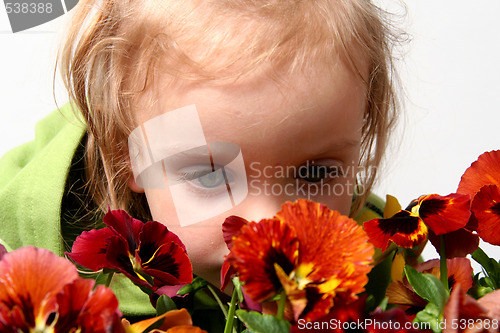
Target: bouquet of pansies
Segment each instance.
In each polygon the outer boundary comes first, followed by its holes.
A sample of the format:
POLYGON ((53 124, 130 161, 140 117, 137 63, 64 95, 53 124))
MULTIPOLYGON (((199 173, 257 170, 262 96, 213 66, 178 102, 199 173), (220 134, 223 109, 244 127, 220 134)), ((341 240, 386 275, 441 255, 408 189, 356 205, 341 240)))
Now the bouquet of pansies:
POLYGON ((232 299, 225 305, 211 285, 197 277, 193 279, 192 267, 183 244, 180 239, 163 225, 154 221, 144 223, 119 210, 109 211, 104 217, 105 228, 81 233, 68 256, 74 263, 101 274, 97 280, 79 277, 75 264, 44 249, 28 247, 8 252, 0 245, 0 332, 205 332, 193 325, 189 309, 182 308, 182 303, 174 300, 206 287, 219 304, 226 319, 224 332, 341 332, 351 330, 367 332, 499 332, 500 323, 500 262, 489 257, 478 247, 479 239, 500 246, 500 151, 486 152, 466 170, 455 193, 444 196, 433 194, 421 196, 403 210, 395 198, 388 196, 383 218, 369 220, 361 226, 351 219, 318 203, 304 200, 284 204, 275 216, 255 223, 236 216, 228 217, 223 224, 223 234, 230 253, 226 256, 221 272, 221 290, 226 289, 232 282, 232 299), (114 274, 123 274, 146 293, 157 312, 156 317, 130 324, 119 311, 117 298, 108 287, 114 274), (419 254, 428 240, 437 250, 441 258, 422 262, 419 254), (474 275, 468 254, 483 267, 481 272, 474 275))

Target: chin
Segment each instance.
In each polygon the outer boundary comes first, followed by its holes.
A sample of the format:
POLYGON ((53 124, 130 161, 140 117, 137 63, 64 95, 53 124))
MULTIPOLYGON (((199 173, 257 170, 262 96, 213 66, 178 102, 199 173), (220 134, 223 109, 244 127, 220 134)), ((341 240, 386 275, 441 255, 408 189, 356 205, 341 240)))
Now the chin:
POLYGON ((195 265, 195 263, 193 263, 194 269, 194 274, 204 279, 219 290, 221 285, 220 280, 220 273, 222 265, 222 260, 219 264, 207 265, 205 264, 201 266, 195 265))
POLYGON ((224 251, 216 251, 206 252, 202 251, 202 252, 195 255, 190 255, 188 250, 188 256, 189 256, 193 266, 193 271, 194 275, 199 276, 206 280, 211 284, 220 289, 220 273, 224 258, 227 253, 227 249, 224 251))

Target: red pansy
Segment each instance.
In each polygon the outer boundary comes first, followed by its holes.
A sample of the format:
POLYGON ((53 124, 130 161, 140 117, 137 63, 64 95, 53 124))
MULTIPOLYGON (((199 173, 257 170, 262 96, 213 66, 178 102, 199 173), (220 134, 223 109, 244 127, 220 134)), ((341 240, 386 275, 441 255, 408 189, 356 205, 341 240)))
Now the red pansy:
POLYGON ((78 264, 95 271, 105 268, 116 270, 124 274, 136 284, 153 289, 166 285, 175 285, 188 283, 192 282, 192 267, 183 244, 177 236, 171 232, 161 223, 154 221, 144 223, 131 217, 124 210, 112 210, 105 215, 103 220, 107 227, 102 229, 83 232, 74 242, 71 253, 66 254, 78 264))
POLYGON ((470 217, 470 201, 469 196, 455 193, 445 196, 434 194, 422 196, 418 199, 414 201, 404 210, 400 211, 390 218, 376 219, 364 223, 364 228, 369 237, 371 242, 378 248, 384 250, 393 242, 400 247, 411 248, 421 244, 426 240, 430 229, 435 235, 443 235, 460 229, 466 226, 470 217))

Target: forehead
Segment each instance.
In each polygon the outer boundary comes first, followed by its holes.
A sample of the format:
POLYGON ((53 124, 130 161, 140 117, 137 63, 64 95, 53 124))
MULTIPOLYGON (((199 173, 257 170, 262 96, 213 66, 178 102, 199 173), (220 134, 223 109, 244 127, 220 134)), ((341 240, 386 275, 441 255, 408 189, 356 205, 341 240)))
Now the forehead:
MULTIPOLYGON (((310 110, 320 108, 331 110, 344 107, 346 113, 351 109, 359 109, 361 103, 364 107, 367 91, 365 80, 359 74, 364 72, 363 67, 360 73, 353 72, 350 67, 338 57, 329 64, 315 63, 299 70, 277 69, 271 66, 263 66, 243 76, 224 80, 204 81, 179 80, 167 73, 157 73, 154 83, 148 92, 150 105, 145 109, 137 108, 136 120, 140 123, 164 113, 187 105, 196 104, 203 121, 209 121, 213 118, 231 117, 233 120, 246 119, 246 127, 250 128, 272 120, 275 125, 308 114, 310 110)), ((148 102, 144 98, 142 102, 148 102)))
POLYGON ((152 108, 140 110, 137 115, 140 123, 173 110, 189 105, 196 105, 206 142, 234 142, 242 148, 246 158, 256 159, 285 154, 292 160, 296 152, 305 152, 311 155, 321 155, 331 150, 332 146, 346 143, 348 147, 359 144, 362 120, 365 108, 366 88, 363 82, 339 60, 334 66, 315 65, 296 73, 272 73, 263 71, 237 80, 221 84, 185 82, 174 80, 167 75, 160 76, 155 87, 155 103, 152 108))

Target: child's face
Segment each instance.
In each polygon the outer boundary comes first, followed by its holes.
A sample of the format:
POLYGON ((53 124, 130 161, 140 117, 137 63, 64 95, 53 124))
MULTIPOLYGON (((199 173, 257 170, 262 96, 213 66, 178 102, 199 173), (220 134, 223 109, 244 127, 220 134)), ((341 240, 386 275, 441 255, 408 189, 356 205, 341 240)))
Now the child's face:
MULTIPOLYGON (((169 111, 189 105, 196 105, 206 142, 229 142, 240 146, 244 162, 248 187, 248 195, 241 203, 216 216, 181 228, 170 190, 157 190, 145 189, 149 205, 154 219, 163 223, 181 238, 193 263, 194 273, 219 286, 220 265, 228 251, 223 240, 221 226, 227 216, 238 215, 250 220, 273 217, 283 202, 303 197, 323 203, 347 216, 351 205, 360 150, 361 131, 366 102, 366 87, 340 60, 333 71, 322 66, 318 66, 302 73, 280 78, 279 83, 270 79, 268 75, 257 75, 225 85, 196 84, 185 82, 172 84, 168 77, 161 78, 155 88, 161 97, 155 110, 140 113, 138 121, 142 122, 169 111)), ((226 192, 226 184, 219 185, 216 178, 187 179, 183 184, 193 201, 183 203, 188 210, 203 210, 216 204, 218 193, 226 192)), ((187 164, 183 169, 197 168, 187 164)))

